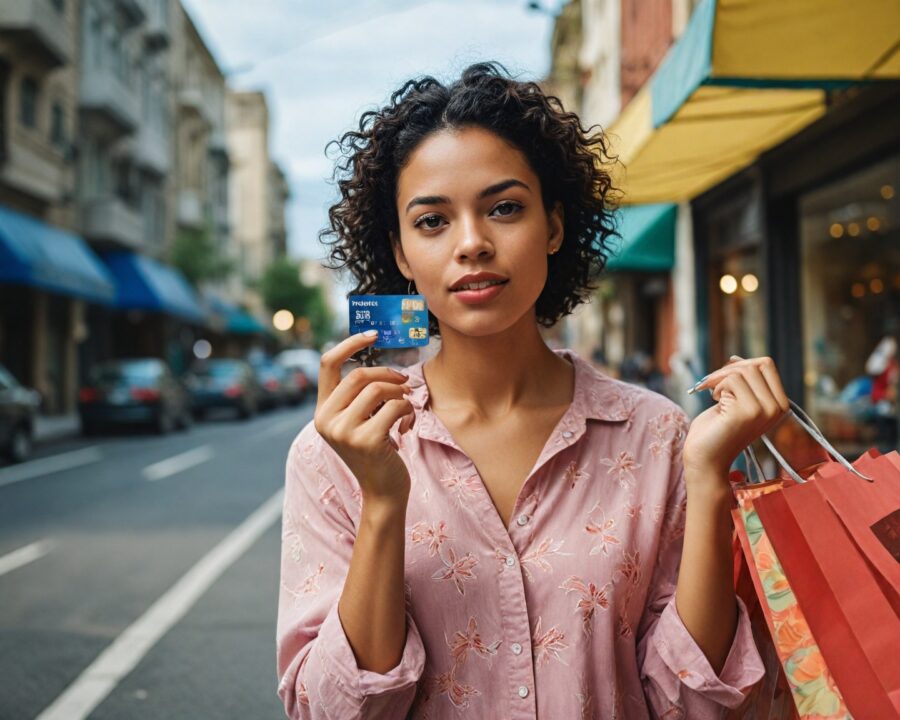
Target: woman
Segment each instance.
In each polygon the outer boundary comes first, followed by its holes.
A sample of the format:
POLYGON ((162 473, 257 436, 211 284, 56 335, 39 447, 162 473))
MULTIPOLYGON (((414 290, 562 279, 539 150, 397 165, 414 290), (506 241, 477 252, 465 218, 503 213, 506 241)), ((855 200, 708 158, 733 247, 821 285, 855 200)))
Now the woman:
POLYGON ((615 238, 613 187, 604 166, 606 138, 582 129, 578 120, 533 84, 513 81, 496 63, 474 64, 450 88, 429 77, 404 84, 381 111, 364 113, 358 132, 344 134, 341 198, 331 209, 332 258, 355 273, 357 293, 407 293, 413 285, 428 301, 433 332, 442 338, 437 356, 399 372, 386 368, 357 368, 341 379, 343 363, 372 343, 373 336, 351 336, 323 355, 316 414, 292 444, 287 464, 278 642, 279 694, 291 718, 712 718, 737 705, 763 673, 744 609, 732 592, 728 470, 739 451, 776 422, 789 407, 776 369, 768 357, 733 362, 706 377, 698 389, 711 389, 717 404, 693 420, 668 398, 602 375, 570 349, 548 349, 539 332, 586 300, 615 238))

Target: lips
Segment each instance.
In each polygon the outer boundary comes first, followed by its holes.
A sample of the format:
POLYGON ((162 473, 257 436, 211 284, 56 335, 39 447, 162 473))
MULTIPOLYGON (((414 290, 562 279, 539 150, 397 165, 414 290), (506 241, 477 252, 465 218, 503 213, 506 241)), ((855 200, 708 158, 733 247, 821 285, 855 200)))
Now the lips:
POLYGON ((508 278, 506 278, 497 274, 488 272, 480 272, 476 273, 469 273, 457 279, 449 288, 450 292, 456 292, 467 286, 477 285, 480 283, 490 282, 492 284, 508 282, 508 278))
POLYGON ((485 281, 474 283, 466 283, 450 290, 451 292, 478 291, 486 289, 494 286, 506 284, 509 280, 494 280, 492 281, 485 281))

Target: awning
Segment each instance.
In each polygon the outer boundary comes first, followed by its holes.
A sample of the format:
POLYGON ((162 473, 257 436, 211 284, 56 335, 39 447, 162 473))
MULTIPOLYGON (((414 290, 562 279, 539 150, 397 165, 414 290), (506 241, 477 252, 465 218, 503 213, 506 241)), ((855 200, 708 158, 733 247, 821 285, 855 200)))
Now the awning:
POLYGON ((614 170, 616 182, 625 189, 627 203, 647 203, 689 200, 753 162, 760 153, 789 138, 825 113, 825 89, 900 77, 900 3, 896 0, 789 0, 703 0, 693 12, 689 25, 648 82, 640 90, 610 128, 611 151, 625 167, 614 170))
POLYGON ((192 288, 183 276, 175 269, 164 265, 149 257, 125 251, 104 254, 103 259, 114 277, 116 288, 115 304, 117 308, 140 310, 165 313, 193 323, 201 324, 205 322, 206 316, 192 288))
POLYGON ((83 239, 73 234, 7 208, 0 206, 0 283, 13 283, 36 287, 52 292, 96 302, 109 303, 114 299, 115 289, 112 277, 103 264, 83 239))
POLYGON ((264 333, 266 329, 256 318, 238 306, 210 292, 205 292, 204 298, 210 310, 211 319, 210 328, 222 332, 236 334, 255 334, 264 333))
POLYGON ((619 225, 618 229, 622 239, 616 243, 615 252, 604 267, 611 271, 670 271, 674 265, 675 224, 677 213, 677 204, 650 204, 646 205, 629 206, 619 210, 619 225))

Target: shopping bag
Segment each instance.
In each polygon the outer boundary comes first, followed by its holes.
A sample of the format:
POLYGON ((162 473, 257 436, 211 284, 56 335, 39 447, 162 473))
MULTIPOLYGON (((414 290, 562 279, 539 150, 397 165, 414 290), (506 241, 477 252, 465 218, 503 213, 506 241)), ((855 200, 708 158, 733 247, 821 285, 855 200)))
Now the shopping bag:
POLYGON ((886 595, 896 614, 900 615, 900 456, 895 451, 883 456, 873 449, 852 464, 873 479, 870 483, 846 471, 836 463, 819 471, 815 485, 824 496, 865 557, 881 577, 886 595))
MULTIPOLYGON (((770 544, 754 507, 754 500, 763 495, 781 492, 783 482, 776 481, 763 484, 748 484, 735 487, 737 507, 733 512, 736 536, 742 547, 747 573, 755 589, 757 601, 748 605, 755 639, 767 672, 765 677, 739 709, 731 714, 731 718, 777 720, 792 718, 841 719, 851 718, 842 695, 819 649, 788 582, 777 556, 770 544)), ((736 581, 743 579, 738 572, 736 581)))
MULTIPOLYGON (((885 585, 817 484, 823 478, 831 478, 836 482, 849 476, 873 486, 873 478, 835 451, 800 408, 794 418, 835 458, 819 465, 808 481, 792 468, 764 436, 763 441, 795 484, 785 486, 778 492, 765 493, 754 499, 753 505, 765 534, 780 562, 808 625, 851 713, 860 718, 900 718, 900 664, 896 661, 900 642, 900 620, 885 592, 885 585)), ((870 453, 858 462, 863 466, 875 460, 870 453)))

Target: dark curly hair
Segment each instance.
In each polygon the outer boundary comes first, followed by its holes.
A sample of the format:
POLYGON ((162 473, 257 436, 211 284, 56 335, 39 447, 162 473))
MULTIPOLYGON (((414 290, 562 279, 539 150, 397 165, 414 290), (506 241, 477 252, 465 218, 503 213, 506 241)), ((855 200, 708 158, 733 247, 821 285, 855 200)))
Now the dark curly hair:
MULTIPOLYGON (((329 269, 349 269, 357 282, 351 294, 406 294, 408 283, 397 267, 388 233, 400 234, 396 195, 398 176, 414 149, 428 136, 441 130, 475 126, 491 131, 521 151, 540 180, 545 211, 549 212, 559 200, 564 208, 564 240, 559 252, 548 256, 548 279, 535 305, 538 323, 549 328, 579 304, 588 300, 611 252, 609 238, 618 237, 615 212, 621 195, 605 168, 613 159, 602 129, 591 135, 593 128, 583 129, 576 114, 565 111, 559 98, 545 94, 536 83, 512 80, 504 66, 496 62, 482 62, 468 66, 457 81, 446 87, 430 75, 408 81, 391 95, 389 104, 377 111, 363 112, 357 131, 349 131, 326 146, 337 145, 342 159, 337 162, 332 179, 336 179, 341 198, 329 209, 330 226, 319 232, 319 240, 330 247, 329 269)), ((429 312, 429 331, 439 335, 437 319, 429 312)))

